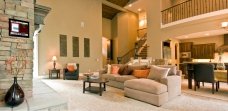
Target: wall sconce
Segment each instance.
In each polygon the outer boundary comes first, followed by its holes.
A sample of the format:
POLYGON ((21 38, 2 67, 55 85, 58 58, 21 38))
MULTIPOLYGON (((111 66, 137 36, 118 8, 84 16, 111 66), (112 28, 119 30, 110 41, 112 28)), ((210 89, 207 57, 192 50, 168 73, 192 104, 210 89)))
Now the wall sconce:
POLYGON ((57 69, 55 68, 56 64, 56 62, 57 58, 58 57, 54 56, 52 58, 54 69, 57 69))
POLYGON ((222 28, 228 31, 228 22, 222 22, 221 25, 222 28))

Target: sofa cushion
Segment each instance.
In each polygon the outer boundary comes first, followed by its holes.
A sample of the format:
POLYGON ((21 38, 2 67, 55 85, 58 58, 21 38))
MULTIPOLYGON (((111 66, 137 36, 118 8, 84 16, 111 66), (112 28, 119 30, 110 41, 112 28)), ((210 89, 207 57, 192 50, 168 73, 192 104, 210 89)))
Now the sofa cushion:
POLYGON ((147 77, 149 74, 150 70, 148 69, 144 69, 146 70, 133 70, 132 75, 138 78, 147 78, 147 77))
POLYGON ((167 92, 167 86, 156 81, 149 79, 131 79, 133 80, 128 80, 124 82, 124 87, 126 87, 137 90, 150 93, 154 94, 158 94, 158 95, 162 93, 167 92))
POLYGON ((139 70, 146 69, 148 67, 145 65, 128 65, 127 70, 128 75, 131 75, 134 69, 135 70, 139 70))
POLYGON ((116 80, 116 77, 120 75, 116 74, 104 74, 103 73, 102 78, 110 80, 116 80))
POLYGON ((133 79, 137 79, 137 78, 131 75, 118 75, 120 76, 115 76, 115 80, 119 82, 125 82, 127 80, 133 79))
POLYGON ((153 65, 152 65, 150 69, 150 72, 147 78, 150 79, 154 80, 159 81, 163 78, 166 78, 170 69, 171 68, 164 68, 153 65))
POLYGON ((132 69, 132 71, 136 69, 140 70, 141 69, 146 69, 147 67, 147 65, 128 65, 128 67, 132 69))
POLYGON ((160 67, 166 68, 170 68, 169 73, 168 71, 168 76, 175 75, 176 75, 177 71, 177 69, 175 65, 157 65, 160 67))

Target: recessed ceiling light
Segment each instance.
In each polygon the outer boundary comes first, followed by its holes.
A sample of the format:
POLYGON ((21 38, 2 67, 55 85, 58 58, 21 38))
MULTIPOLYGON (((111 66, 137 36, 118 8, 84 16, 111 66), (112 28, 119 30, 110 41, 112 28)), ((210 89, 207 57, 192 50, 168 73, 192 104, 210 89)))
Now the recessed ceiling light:
POLYGON ((228 22, 222 22, 221 25, 222 28, 224 28, 228 26, 228 22))
POLYGON ((130 7, 132 7, 132 4, 127 5, 130 7))
POLYGON ((138 11, 140 12, 142 9, 139 8, 138 11))

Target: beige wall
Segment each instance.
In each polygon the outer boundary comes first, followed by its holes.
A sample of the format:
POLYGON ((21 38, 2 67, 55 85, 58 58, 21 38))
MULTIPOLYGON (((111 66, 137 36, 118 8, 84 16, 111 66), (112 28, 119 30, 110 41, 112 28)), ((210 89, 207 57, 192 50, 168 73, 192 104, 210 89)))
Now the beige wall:
POLYGON ((118 31, 118 16, 115 16, 112 20, 112 24, 111 25, 112 29, 111 36, 112 34, 113 46, 113 61, 111 62, 116 63, 117 61, 117 59, 116 59, 118 56, 118 37, 117 39, 118 31))
POLYGON ((224 39, 223 35, 217 35, 217 36, 203 37, 199 38, 187 39, 183 39, 179 41, 182 42, 193 42, 195 44, 200 44, 215 43, 216 44, 215 47, 216 48, 222 45, 223 45, 224 41, 224 39))
POLYGON ((118 13, 116 17, 112 19, 112 36, 114 48, 114 62, 117 62, 116 58, 119 57, 123 56, 125 54, 133 48, 134 48, 134 44, 136 41, 137 36, 138 22, 138 16, 136 14, 132 13, 127 13, 121 12, 123 13, 118 13))
POLYGON ((62 69, 65 65, 67 63, 71 62, 75 62, 80 64, 80 72, 85 72, 89 70, 94 71, 100 69, 102 64, 102 9, 102 5, 101 0, 68 0, 67 2, 63 0, 37 0, 37 3, 40 4, 51 7, 52 9, 51 11, 45 19, 45 25, 39 37, 39 74, 48 74, 48 69, 53 68, 51 60, 52 56, 56 55, 58 60, 57 61, 57 68, 62 69), (67 57, 60 57, 59 48, 59 34, 67 35, 67 57), (72 36, 76 36, 79 37, 79 51, 80 57, 72 57, 73 52, 72 51, 72 36), (85 59, 84 55, 84 38, 90 38, 90 57, 85 59), (81 22, 84 22, 84 27, 81 27, 81 22))
POLYGON ((111 39, 111 29, 112 31, 111 26, 112 22, 111 24, 112 21, 110 19, 102 18, 102 33, 103 37, 108 38, 106 39, 111 39))

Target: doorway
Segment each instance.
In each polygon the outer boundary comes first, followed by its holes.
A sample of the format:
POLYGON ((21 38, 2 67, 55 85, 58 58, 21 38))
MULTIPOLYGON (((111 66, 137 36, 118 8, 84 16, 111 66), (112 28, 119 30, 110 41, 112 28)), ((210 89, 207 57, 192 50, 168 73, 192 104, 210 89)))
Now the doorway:
POLYGON ((104 37, 102 37, 102 56, 103 62, 102 66, 104 66, 108 64, 111 64, 113 59, 113 45, 112 40, 108 39, 104 37))

